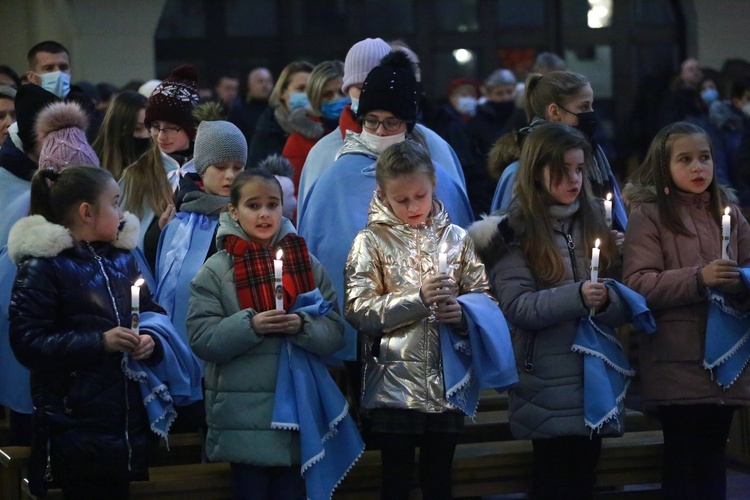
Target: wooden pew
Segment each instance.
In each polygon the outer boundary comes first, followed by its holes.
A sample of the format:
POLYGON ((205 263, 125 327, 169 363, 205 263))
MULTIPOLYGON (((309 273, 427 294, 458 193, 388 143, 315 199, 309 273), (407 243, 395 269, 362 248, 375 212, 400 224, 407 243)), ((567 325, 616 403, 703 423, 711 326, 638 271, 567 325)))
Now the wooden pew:
POLYGON ((0 450, 0 498, 7 500, 18 500, 21 496, 21 482, 26 474, 26 467, 30 451, 29 447, 5 447, 0 450))

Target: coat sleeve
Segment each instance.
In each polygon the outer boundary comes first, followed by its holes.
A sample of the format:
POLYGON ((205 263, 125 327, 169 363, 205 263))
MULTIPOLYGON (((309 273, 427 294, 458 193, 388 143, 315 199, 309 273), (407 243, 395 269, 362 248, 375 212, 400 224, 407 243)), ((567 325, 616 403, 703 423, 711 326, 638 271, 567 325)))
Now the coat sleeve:
POLYGON ((192 280, 190 286, 190 297, 186 324, 191 347, 197 356, 207 362, 225 363, 259 345, 265 339, 253 331, 250 320, 257 313, 250 309, 233 312, 229 304, 222 304, 222 286, 227 286, 222 281, 223 272, 208 265, 214 260, 220 259, 223 255, 217 254, 208 260, 192 280))
POLYGON ((463 245, 461 259, 461 272, 459 286, 459 295, 470 293, 485 293, 494 300, 496 299, 489 294, 490 286, 485 267, 482 261, 477 256, 473 241, 468 235, 463 241, 463 245))
POLYGON ((319 317, 313 317, 306 313, 300 313, 303 319, 303 331, 290 338, 293 343, 308 351, 321 356, 328 356, 340 350, 345 346, 343 322, 341 318, 334 286, 322 266, 313 255, 310 255, 314 280, 324 299, 332 303, 334 308, 325 316, 319 317))
POLYGON ((20 264, 13 287, 9 309, 9 333, 11 346, 16 357, 21 364, 30 370, 41 369, 48 370, 66 366, 71 367, 86 365, 102 359, 106 354, 104 349, 103 332, 97 329, 65 328, 61 320, 64 311, 59 310, 55 273, 52 265, 44 259, 29 259, 20 264))
POLYGON ((430 311, 421 300, 419 287, 396 291, 386 291, 382 273, 382 264, 375 237, 368 230, 360 232, 355 239, 348 257, 345 269, 345 316, 355 329, 366 334, 378 335, 382 332, 386 333, 427 317, 430 311))
POLYGON ((623 255, 623 283, 646 298, 648 306, 651 310, 656 310, 705 302, 705 297, 699 287, 697 276, 700 268, 693 266, 666 270, 659 233, 659 226, 656 220, 648 215, 641 206, 631 212, 626 231, 623 255))
POLYGON ((507 320, 516 327, 526 330, 541 330, 585 315, 589 312, 584 306, 580 293, 581 283, 577 282, 545 289, 537 289, 536 281, 519 247, 512 247, 507 254, 496 263, 492 271, 492 281, 497 299, 507 320))

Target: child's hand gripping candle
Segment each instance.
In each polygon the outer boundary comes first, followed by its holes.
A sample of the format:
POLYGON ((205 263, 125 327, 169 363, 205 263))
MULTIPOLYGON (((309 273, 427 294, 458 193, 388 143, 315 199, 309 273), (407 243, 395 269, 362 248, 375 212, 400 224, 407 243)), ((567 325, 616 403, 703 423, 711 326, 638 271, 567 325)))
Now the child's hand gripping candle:
POLYGON ((279 249, 276 254, 276 258, 274 261, 275 292, 276 310, 283 310, 283 288, 282 283, 283 263, 282 259, 283 253, 281 249, 279 249))
POLYGON ((140 304, 139 306, 140 288, 144 282, 144 278, 139 278, 131 287, 131 328, 137 335, 139 332, 139 314, 140 304))
MULTIPOLYGON (((599 248, 600 244, 600 240, 596 239, 594 248, 592 249, 591 268, 591 273, 590 280, 593 284, 598 282, 598 272, 599 266, 600 250, 599 248)), ((592 317, 595 313, 595 308, 591 308, 590 314, 592 317)))
POLYGON ((730 236, 731 228, 731 219, 729 215, 730 208, 728 206, 725 210, 725 215, 722 216, 722 259, 727 260, 728 258, 728 248, 730 236))
POLYGON ((612 194, 608 193, 604 202, 605 214, 605 220, 608 227, 612 229, 612 221, 613 223, 612 214, 612 194))

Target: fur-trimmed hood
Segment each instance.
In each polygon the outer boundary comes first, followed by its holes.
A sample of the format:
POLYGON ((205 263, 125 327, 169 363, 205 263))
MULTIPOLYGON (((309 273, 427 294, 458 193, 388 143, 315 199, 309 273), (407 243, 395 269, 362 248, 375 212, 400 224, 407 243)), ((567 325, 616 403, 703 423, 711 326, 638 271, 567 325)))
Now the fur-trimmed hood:
MULTIPOLYGON (((622 190, 622 197, 623 203, 631 209, 643 203, 657 203, 657 198, 656 187, 651 184, 627 183, 622 190)), ((734 190, 724 185, 720 185, 720 191, 725 200, 732 204, 737 204, 738 200, 734 190)))
POLYGON ((523 230, 513 218, 509 212, 504 212, 491 215, 484 215, 482 219, 473 223, 467 230, 474 243, 478 255, 485 265, 489 269, 513 247, 520 244, 519 235, 523 230))
MULTIPOLYGON (((13 263, 18 264, 26 258, 43 257, 53 257, 74 246, 75 242, 68 229, 63 226, 49 222, 42 215, 32 215, 21 219, 11 228, 8 239, 8 254, 13 263)), ((140 223, 136 216, 125 211, 123 222, 116 241, 111 244, 115 247, 130 251, 137 246, 140 229, 140 223)))

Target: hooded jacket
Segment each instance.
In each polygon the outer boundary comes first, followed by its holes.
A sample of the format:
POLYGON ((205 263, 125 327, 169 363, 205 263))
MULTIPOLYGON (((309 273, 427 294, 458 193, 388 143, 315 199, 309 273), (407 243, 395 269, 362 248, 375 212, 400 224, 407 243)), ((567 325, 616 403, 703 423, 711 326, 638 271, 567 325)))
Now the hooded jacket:
MULTIPOLYGON (((583 389, 583 355, 570 350, 576 335, 579 318, 589 315, 581 296, 582 282, 590 279, 590 245, 583 241, 581 223, 572 204, 565 212, 545 215, 554 218, 554 241, 566 267, 565 278, 553 286, 537 281, 520 245, 525 232, 525 224, 516 205, 512 204, 506 213, 488 217, 471 225, 469 232, 488 270, 492 286, 504 314, 511 327, 511 334, 520 382, 509 390, 510 429, 516 439, 539 439, 566 436, 590 436, 592 430, 584 424, 583 389)), ((626 309, 616 294, 609 294, 609 306, 597 313, 597 319, 615 328, 627 322, 626 309)), ((618 434, 622 432, 606 422, 601 431, 602 435, 618 434)))
POLYGON ((359 232, 354 241, 346 263, 345 304, 346 319, 364 336, 364 383, 361 406, 366 409, 385 408, 409 409, 427 413, 437 413, 456 409, 446 400, 441 360, 438 323, 427 321, 431 310, 422 302, 420 291, 423 280, 438 271, 436 259, 439 251, 445 248, 450 275, 459 287, 458 295, 475 292, 488 294, 489 286, 483 265, 474 252, 473 244, 464 230, 452 224, 441 202, 434 200, 432 214, 424 225, 412 227, 397 218, 375 193, 370 204, 367 227, 359 232))
MULTIPOLYGON (((250 309, 241 309, 235 284, 234 259, 224 248, 224 240, 229 234, 248 240, 247 234, 226 213, 222 213, 216 239, 217 253, 210 257, 191 282, 187 325, 191 348, 197 356, 205 361, 205 401, 208 430, 206 441, 206 452, 210 461, 225 461, 263 466, 288 466, 301 463, 299 432, 271 429, 281 338, 274 335, 256 335, 251 325, 251 319, 257 312, 250 309)), ((325 317, 313 318, 303 312, 303 331, 289 338, 291 342, 308 351, 325 357, 343 347, 343 328, 333 287, 319 262, 310 254, 314 280, 323 297, 335 306, 325 317)), ((289 220, 283 218, 281 226, 271 242, 272 246, 295 229, 289 220)))
MULTIPOLYGON (((727 390, 722 389, 703 366, 705 347, 708 306, 706 290, 698 281, 700 269, 721 256, 721 228, 710 214, 710 192, 695 195, 672 189, 670 195, 683 223, 692 235, 678 235, 668 230, 661 222, 654 187, 629 184, 622 194, 632 210, 625 238, 623 279, 625 284, 645 297, 657 323, 657 332, 652 335, 641 335, 639 352, 644 404, 651 406, 674 404, 750 404, 750 373, 746 367, 738 380, 727 390)), ((732 198, 728 198, 731 209, 732 219, 728 256, 742 267, 750 266, 750 227, 732 198)), ((750 296, 747 292, 731 302, 735 308, 750 311, 750 296)))
MULTIPOLYGON (((80 478, 113 477, 136 479, 146 478, 150 430, 138 384, 125 376, 121 366, 123 353, 105 353, 103 333, 117 326, 131 326, 131 286, 140 275, 136 262, 128 251, 136 247, 139 226, 136 217, 126 213, 125 225, 114 244, 75 242, 66 228, 49 222, 40 215, 27 217, 16 223, 10 234, 8 248, 11 259, 19 265, 9 310, 11 346, 18 360, 31 371, 31 389, 34 406, 34 436, 29 467, 31 481, 42 476, 49 455, 53 478, 80 478)), ((152 299, 147 289, 141 289, 140 311, 164 312, 152 299)), ((158 345, 148 362, 157 362, 162 352, 158 345)))

